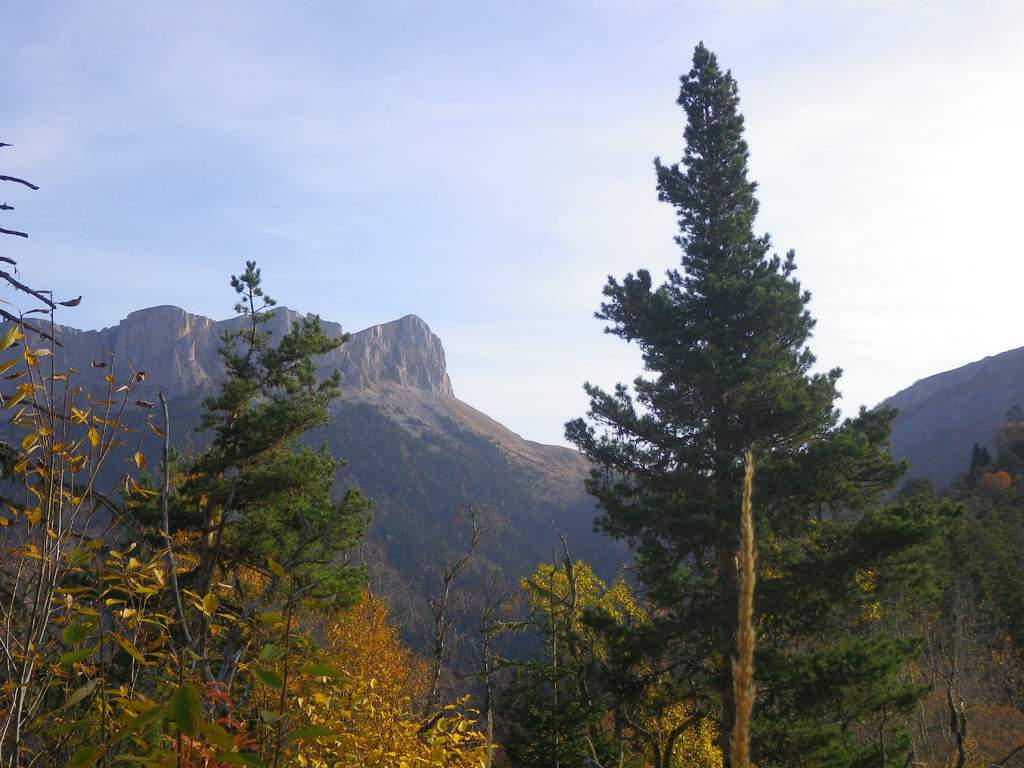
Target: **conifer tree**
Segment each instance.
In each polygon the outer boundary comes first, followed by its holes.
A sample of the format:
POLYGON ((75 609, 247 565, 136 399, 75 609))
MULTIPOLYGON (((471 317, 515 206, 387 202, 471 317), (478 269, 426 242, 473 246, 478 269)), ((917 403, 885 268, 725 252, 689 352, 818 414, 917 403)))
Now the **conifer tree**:
MULTIPOLYGON (((333 339, 324 335, 318 317, 299 318, 274 345, 264 324, 271 319, 275 301, 264 293, 260 271, 254 262, 247 262, 245 271, 230 280, 239 300, 234 309, 242 316, 241 328, 225 333, 220 351, 227 373, 217 392, 205 401, 199 428, 211 438, 202 454, 179 460, 182 480, 169 501, 170 530, 193 544, 197 567, 185 576, 182 587, 204 596, 220 581, 232 584, 231 609, 246 620, 268 603, 293 598, 281 594, 286 584, 298 594, 345 607, 359 600, 365 586, 365 568, 349 563, 343 554, 359 542, 369 519, 371 502, 356 489, 349 489, 337 500, 333 495, 336 468, 344 464, 323 446, 317 450, 301 443, 310 430, 327 423, 329 404, 340 395, 340 374, 317 378, 316 358, 340 346, 348 338, 333 339), (244 574, 259 574, 258 588, 244 574)), ((203 623, 191 633, 193 643, 214 658, 211 673, 230 686, 236 672, 244 633, 242 623, 232 627, 216 652, 208 647, 203 623)), ((160 510, 140 508, 139 518, 154 518, 160 510)))
POLYGON ((298 442, 311 430, 328 422, 328 405, 340 395, 340 373, 318 380, 315 359, 341 346, 348 338, 332 339, 324 334, 318 317, 300 318, 273 346, 264 325, 271 318, 275 301, 263 292, 260 270, 250 261, 243 273, 230 279, 239 300, 234 308, 244 320, 243 328, 225 334, 220 352, 228 373, 217 394, 206 400, 199 428, 212 436, 208 448, 187 469, 181 495, 202 520, 201 573, 208 575, 215 568, 265 564, 267 557, 277 558, 281 566, 306 580, 314 592, 333 595, 343 604, 354 602, 362 594, 364 571, 341 561, 338 555, 358 542, 368 519, 370 502, 355 489, 348 490, 339 502, 332 499, 335 471, 344 462, 332 456, 325 446, 315 450, 298 442))
POLYGON ((682 264, 657 287, 646 270, 608 281, 598 318, 608 321, 607 331, 640 346, 647 374, 610 392, 588 384, 589 418, 569 422, 566 437, 597 465, 588 486, 600 506, 599 527, 632 545, 654 617, 639 632, 619 638, 622 664, 643 660, 642 668, 672 671, 675 688, 664 693, 686 698, 719 724, 724 756, 734 717, 730 663, 736 634, 736 564, 744 451, 751 450, 757 464, 758 640, 752 763, 760 766, 889 764, 905 759, 905 739, 893 725, 920 692, 895 680, 897 667, 914 652, 915 642, 886 636, 880 612, 896 589, 925 589, 913 552, 934 533, 946 511, 917 498, 886 509, 877 504, 905 469, 886 450, 893 410, 879 409, 841 422, 834 404, 840 370, 812 373, 815 358, 806 346, 815 324, 807 308, 810 297, 795 277, 794 254, 775 255, 768 235, 755 234, 756 186, 747 176, 748 151, 735 80, 700 43, 677 100, 687 116, 682 164, 655 163, 659 198, 677 210, 682 264))

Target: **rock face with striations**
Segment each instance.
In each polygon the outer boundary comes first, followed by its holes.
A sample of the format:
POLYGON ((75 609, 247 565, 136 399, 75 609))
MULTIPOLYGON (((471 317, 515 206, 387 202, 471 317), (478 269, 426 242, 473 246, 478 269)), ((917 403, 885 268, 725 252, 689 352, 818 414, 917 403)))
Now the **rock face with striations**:
MULTIPOLYGON (((129 364, 148 373, 144 389, 162 389, 169 398, 210 388, 223 375, 224 369, 218 351, 223 333, 244 327, 244 318, 219 321, 191 314, 174 306, 160 306, 133 312, 116 326, 95 331, 60 328, 61 338, 66 350, 66 361, 83 373, 90 369, 90 362, 113 359, 119 365, 129 364)), ((375 390, 385 386, 411 387, 450 396, 454 394, 447 373, 442 343, 416 315, 408 315, 398 320, 371 327, 352 335, 345 345, 322 358, 319 366, 323 371, 340 370, 344 387, 360 390, 375 390)), ((267 327, 277 338, 302 315, 286 308, 278 308, 267 327)), ((322 322, 326 334, 336 338, 343 334, 338 323, 322 322)))
POLYGON ((892 451, 895 456, 908 459, 910 466, 907 477, 929 477, 939 489, 947 486, 968 469, 973 443, 993 448, 993 437, 1011 406, 1024 406, 1024 348, 1018 348, 921 380, 883 402, 899 409, 892 435, 892 451))
MULTIPOLYGON (((351 334, 347 343, 319 360, 320 373, 341 372, 343 396, 331 406, 330 423, 309 437, 316 446, 326 442, 333 454, 349 462, 337 472, 338 489, 356 485, 374 500, 374 516, 366 541, 357 555, 369 563, 376 590, 386 592, 411 641, 417 640, 417 623, 427 619, 422 595, 431 590, 445 560, 460 552, 470 534, 465 512, 471 507, 482 509, 488 533, 465 581, 467 590, 484 584, 495 568, 501 568, 513 590, 515 581, 561 550, 552 523, 567 535, 575 556, 590 560, 605 575, 611 575, 627 553, 592 533, 595 506, 582 487, 589 465, 575 450, 529 442, 454 396, 441 341, 419 317, 410 315, 351 334)), ((110 361, 124 373, 126 366, 147 372, 137 395, 152 401, 160 391, 169 399, 172 441, 183 450, 199 448, 204 438, 195 432, 203 398, 210 395, 224 371, 218 351, 223 333, 244 327, 244 317, 218 322, 168 305, 134 312, 115 326, 92 332, 59 327, 58 336, 64 345, 56 363, 77 368, 79 383, 103 392, 110 361), (92 367, 92 361, 108 361, 108 367, 92 367)), ((302 314, 279 307, 267 327, 278 339, 302 314)), ((340 324, 322 321, 326 334, 341 337, 340 324)))

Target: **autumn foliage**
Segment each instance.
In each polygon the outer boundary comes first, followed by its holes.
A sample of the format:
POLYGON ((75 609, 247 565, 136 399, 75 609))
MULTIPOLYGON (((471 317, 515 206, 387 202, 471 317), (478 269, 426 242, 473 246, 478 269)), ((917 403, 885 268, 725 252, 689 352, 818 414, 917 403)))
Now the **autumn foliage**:
POLYGON ((337 557, 362 534, 368 502, 351 490, 338 501, 331 496, 335 459, 296 444, 297 437, 326 419, 326 404, 337 395, 337 376, 318 383, 312 359, 341 342, 324 338, 316 321, 303 321, 274 348, 260 326, 272 301, 259 290, 259 272, 252 263, 232 284, 247 303, 250 331, 224 339, 229 375, 220 395, 209 400, 206 426, 216 437, 199 457, 171 457, 167 409, 136 394, 146 373, 121 366, 110 356, 95 362, 103 386, 96 393, 81 384, 81 373, 58 362, 59 348, 23 323, 9 324, 0 337, 0 369, 8 382, 0 401, 17 436, 3 445, 3 470, 8 481, 0 526, 0 767, 141 765, 198 768, 285 766, 464 768, 483 765, 484 742, 465 699, 428 709, 423 703, 427 665, 402 646, 382 604, 361 587, 362 571, 337 557))

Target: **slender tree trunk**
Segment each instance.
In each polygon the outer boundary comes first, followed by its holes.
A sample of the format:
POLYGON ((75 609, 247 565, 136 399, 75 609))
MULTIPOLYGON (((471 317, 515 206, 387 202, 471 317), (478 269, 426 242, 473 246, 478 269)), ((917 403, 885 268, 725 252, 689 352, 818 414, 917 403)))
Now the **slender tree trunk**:
POLYGON ((735 710, 735 720, 730 743, 730 761, 732 768, 750 768, 750 721, 754 700, 753 658, 755 639, 753 616, 753 602, 756 579, 756 557, 752 505, 752 489, 754 468, 752 452, 748 450, 745 455, 745 470, 741 516, 741 541, 738 562, 739 590, 737 648, 737 654, 732 663, 735 710))

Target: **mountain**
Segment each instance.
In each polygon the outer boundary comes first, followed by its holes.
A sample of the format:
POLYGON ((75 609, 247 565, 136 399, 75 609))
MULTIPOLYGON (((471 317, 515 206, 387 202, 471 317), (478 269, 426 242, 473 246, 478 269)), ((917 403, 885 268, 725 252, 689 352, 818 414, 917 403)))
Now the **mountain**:
MULTIPOLYGON (((320 373, 341 372, 343 395, 332 407, 329 425, 309 437, 313 443, 327 442, 334 454, 349 461, 338 473, 338 487, 359 486, 374 502, 374 516, 365 544, 352 556, 369 562, 375 589, 385 592, 413 640, 426 618, 425 594, 436 588, 445 559, 456 556, 469 540, 468 507, 479 507, 486 528, 480 550, 464 585, 476 589, 499 567, 508 585, 562 548, 552 523, 565 533, 575 555, 590 559, 607 575, 626 559, 624 552, 592 533, 595 505, 582 488, 589 464, 575 450, 528 441, 456 397, 446 368, 443 344, 422 319, 409 315, 351 334, 349 341, 320 360, 320 373)), ((186 451, 201 447, 203 437, 195 432, 203 398, 211 394, 224 371, 218 351, 222 334, 241 327, 242 317, 218 322, 168 305, 135 311, 117 325, 94 332, 59 327, 57 365, 77 368, 79 382, 92 392, 106 387, 103 377, 113 370, 120 381, 127 366, 146 373, 137 395, 151 401, 162 391, 168 399, 173 445, 186 451)), ((279 307, 267 327, 278 339, 301 314, 279 307)), ((339 338, 343 332, 338 323, 322 322, 327 335, 339 338)))
POLYGON ((968 468, 974 442, 993 449, 993 437, 1011 406, 1024 406, 1024 348, 1018 348, 920 380, 883 402, 898 409, 892 436, 892 451, 895 456, 908 459, 911 465, 907 477, 928 477, 939 488, 947 486, 968 468))

